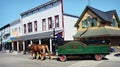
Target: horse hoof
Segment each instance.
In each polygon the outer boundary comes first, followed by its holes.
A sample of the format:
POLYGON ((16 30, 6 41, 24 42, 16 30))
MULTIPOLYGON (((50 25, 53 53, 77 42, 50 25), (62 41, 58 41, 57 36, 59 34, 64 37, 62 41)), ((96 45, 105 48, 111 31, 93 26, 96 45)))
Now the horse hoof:
POLYGON ((30 57, 28 58, 33 60, 33 58, 30 57))
POLYGON ((31 58, 31 60, 34 60, 34 58, 31 58))
POLYGON ((47 58, 50 59, 51 59, 51 57, 47 58))

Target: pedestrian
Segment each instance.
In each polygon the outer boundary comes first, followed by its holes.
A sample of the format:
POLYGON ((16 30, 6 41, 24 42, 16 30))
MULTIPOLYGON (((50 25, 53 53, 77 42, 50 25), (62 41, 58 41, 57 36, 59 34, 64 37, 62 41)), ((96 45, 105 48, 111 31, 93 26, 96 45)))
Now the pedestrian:
POLYGON ((59 33, 58 32, 56 40, 57 46, 62 46, 64 41, 62 37, 62 35, 63 34, 59 33))

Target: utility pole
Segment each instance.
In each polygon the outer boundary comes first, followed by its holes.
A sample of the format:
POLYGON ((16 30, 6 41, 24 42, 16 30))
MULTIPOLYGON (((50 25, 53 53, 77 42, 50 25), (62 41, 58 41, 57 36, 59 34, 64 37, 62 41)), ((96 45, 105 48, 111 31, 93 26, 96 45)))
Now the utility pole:
POLYGON ((88 6, 90 6, 90 0, 88 0, 88 6))
POLYGON ((56 55, 56 43, 55 32, 55 28, 53 28, 53 42, 54 46, 53 50, 54 48, 54 52, 56 55))
POLYGON ((53 39, 55 43, 55 28, 53 28, 53 39))

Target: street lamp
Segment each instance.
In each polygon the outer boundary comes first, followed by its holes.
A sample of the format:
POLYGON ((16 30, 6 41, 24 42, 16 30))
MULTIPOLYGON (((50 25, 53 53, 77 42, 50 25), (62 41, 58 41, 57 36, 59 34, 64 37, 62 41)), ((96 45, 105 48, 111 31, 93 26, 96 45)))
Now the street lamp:
POLYGON ((54 51, 56 55, 57 46, 56 43, 55 31, 55 28, 53 28, 53 39, 54 51))
POLYGON ((53 28, 53 38, 55 44, 55 28, 53 28))

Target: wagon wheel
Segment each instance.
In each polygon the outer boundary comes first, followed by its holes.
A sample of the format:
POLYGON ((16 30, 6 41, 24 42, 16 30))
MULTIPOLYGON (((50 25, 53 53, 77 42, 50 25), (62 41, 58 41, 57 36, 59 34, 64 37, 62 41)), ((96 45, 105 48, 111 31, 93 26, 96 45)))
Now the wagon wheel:
POLYGON ((96 56, 95 54, 95 58, 98 62, 99 61, 102 59, 102 55, 97 54, 96 56))
POLYGON ((63 55, 59 57, 59 58, 61 62, 65 62, 67 58, 65 57, 67 56, 63 55))

